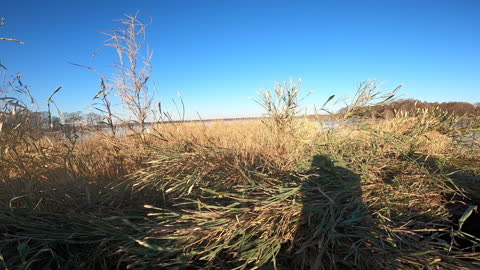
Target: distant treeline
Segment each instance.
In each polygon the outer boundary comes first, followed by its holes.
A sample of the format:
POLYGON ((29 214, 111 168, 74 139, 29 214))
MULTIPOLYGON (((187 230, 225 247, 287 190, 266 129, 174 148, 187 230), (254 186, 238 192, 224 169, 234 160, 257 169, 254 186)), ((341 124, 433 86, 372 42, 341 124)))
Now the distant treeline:
POLYGON ((102 115, 93 113, 84 114, 80 111, 76 112, 64 112, 61 117, 55 116, 50 116, 47 111, 38 111, 36 112, 28 110, 24 110, 13 114, 8 114, 0 111, 0 122, 3 128, 15 128, 20 122, 23 128, 40 130, 51 130, 56 131, 64 129, 81 128, 104 128, 105 126, 102 115))
MULTIPOLYGON (((450 114, 454 114, 459 116, 475 114, 480 114, 480 103, 473 104, 466 102, 445 102, 441 103, 435 102, 424 102, 414 99, 405 99, 392 102, 388 104, 365 107, 357 109, 354 114, 357 117, 386 118, 391 118, 400 111, 413 113, 420 109, 426 109, 436 110, 449 113, 450 114)), ((339 113, 346 111, 346 108, 342 108, 339 113)))
MULTIPOLYGON (((3 128, 9 127, 14 128, 17 124, 18 118, 26 118, 22 125, 41 130, 51 130, 55 131, 65 129, 78 128, 76 129, 91 128, 99 129, 107 127, 105 123, 102 115, 94 113, 83 114, 81 111, 75 112, 64 112, 61 117, 53 116, 49 117, 48 112, 42 111, 39 112, 25 111, 15 116, 0 113, 0 122, 3 128)), ((480 103, 473 104, 466 102, 445 102, 441 103, 435 102, 424 102, 414 99, 406 99, 392 102, 388 104, 364 107, 361 107, 354 110, 352 116, 359 118, 389 118, 394 117, 399 111, 413 113, 420 109, 426 108, 460 116, 467 115, 480 114, 480 103)), ((209 119, 199 120, 190 120, 168 121, 161 123, 193 123, 197 122, 236 121, 261 120, 265 117, 243 117, 241 118, 209 119)), ((311 120, 330 121, 346 112, 348 108, 343 108, 335 115, 307 115, 306 117, 311 120)), ((117 123, 117 127, 127 126, 127 123, 117 123)), ((147 122, 146 125, 157 124, 160 122, 147 122)), ((300 119, 306 116, 299 116, 300 119)))

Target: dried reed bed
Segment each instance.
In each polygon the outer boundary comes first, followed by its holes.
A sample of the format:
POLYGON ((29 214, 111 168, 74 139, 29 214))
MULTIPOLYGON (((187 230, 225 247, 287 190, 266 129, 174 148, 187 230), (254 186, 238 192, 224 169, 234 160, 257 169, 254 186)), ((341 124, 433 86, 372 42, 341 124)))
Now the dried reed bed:
MULTIPOLYGON (((258 171, 271 162, 266 152, 277 153, 276 140, 271 140, 266 148, 258 144, 253 152, 264 166, 249 167, 253 162, 238 162, 238 152, 232 151, 235 147, 224 147, 214 133, 193 144, 186 152, 190 158, 181 163, 181 158, 165 155, 151 160, 152 166, 135 174, 135 183, 143 188, 156 186, 167 198, 163 207, 146 206, 161 227, 139 242, 143 247, 163 251, 165 256, 144 261, 134 266, 153 265, 171 267, 187 264, 202 267, 248 268, 263 265, 288 269, 294 267, 309 269, 340 267, 369 269, 376 268, 417 268, 432 265, 449 269, 472 268, 478 261, 478 240, 472 230, 459 231, 457 227, 471 216, 476 202, 468 192, 471 188, 478 188, 478 182, 459 185, 458 179, 450 176, 455 165, 448 162, 461 145, 453 143, 456 135, 469 130, 455 130, 455 116, 440 119, 426 111, 420 111, 415 115, 406 116, 401 114, 394 120, 368 121, 352 125, 344 125, 316 134, 313 140, 296 141, 294 145, 306 149, 293 167, 258 171), (441 144, 433 143, 431 135, 442 139, 441 144), (458 205, 462 201, 473 205, 469 207, 458 205), (177 247, 168 251, 164 247, 177 247)), ((242 133, 223 135, 224 140, 242 133)), ((216 130, 229 131, 228 127, 224 127, 216 130)), ((242 141, 249 135, 243 135, 238 138, 242 141)), ((208 127, 201 127, 206 135, 208 127)), ((268 138, 274 138, 270 132, 268 138)), ((140 256, 134 252, 131 256, 140 256)))
POLYGON ((316 123, 298 118, 297 86, 292 84, 277 85, 276 93, 264 94, 264 106, 270 117, 260 121, 233 123, 195 124, 166 123, 153 127, 146 133, 132 133, 118 138, 99 132, 82 141, 69 132, 53 140, 36 131, 11 125, 4 125, 0 142, 0 234, 0 267, 8 269, 158 269, 416 269, 474 269, 480 264, 480 240, 477 232, 480 154, 478 143, 479 118, 472 116, 464 125, 463 118, 422 109, 414 113, 397 113, 395 118, 387 120, 366 120, 318 130, 316 123))
POLYGON ((317 128, 314 123, 306 119, 298 119, 293 122, 295 129, 287 134, 281 134, 269 128, 269 118, 261 121, 250 121, 239 123, 217 122, 210 124, 163 124, 152 128, 150 135, 156 138, 162 138, 166 145, 196 145, 228 149, 235 152, 242 162, 251 166, 255 166, 254 157, 262 157, 269 160, 276 169, 292 169, 295 162, 297 162, 302 159, 314 143, 317 137, 317 128))

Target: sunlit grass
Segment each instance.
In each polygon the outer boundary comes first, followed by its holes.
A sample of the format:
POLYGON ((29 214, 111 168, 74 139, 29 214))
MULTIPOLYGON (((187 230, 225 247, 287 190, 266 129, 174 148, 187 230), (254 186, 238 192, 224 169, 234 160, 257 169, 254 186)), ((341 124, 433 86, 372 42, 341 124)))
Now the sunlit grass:
POLYGON ((153 126, 146 133, 114 137, 98 131, 82 141, 70 133, 52 138, 21 124, 28 120, 27 111, 14 111, 7 106, 2 113, 2 120, 13 124, 3 125, 0 141, 0 269, 183 269, 190 268, 233 269, 295 269, 419 269, 474 269, 480 266, 478 223, 480 152, 478 136, 479 118, 472 115, 468 120, 430 110, 419 110, 414 113, 400 113, 388 120, 361 120, 355 123, 348 122, 329 128, 318 128, 318 124, 299 116, 296 87, 292 84, 264 99, 269 117, 261 121, 202 123, 196 124, 164 123, 153 126))

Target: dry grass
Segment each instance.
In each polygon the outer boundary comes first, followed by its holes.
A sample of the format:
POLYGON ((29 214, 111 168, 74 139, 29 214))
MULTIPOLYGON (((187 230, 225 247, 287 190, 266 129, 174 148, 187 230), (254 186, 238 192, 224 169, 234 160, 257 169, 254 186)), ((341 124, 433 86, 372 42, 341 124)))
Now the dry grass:
POLYGON ((252 121, 236 123, 218 122, 210 124, 164 124, 156 126, 150 131, 150 135, 156 138, 162 138, 164 141, 164 145, 172 146, 185 145, 194 145, 224 149, 228 149, 234 152, 240 158, 241 162, 249 166, 255 166, 259 164, 257 158, 261 158, 267 163, 268 167, 263 169, 280 170, 286 170, 293 169, 296 162, 299 162, 312 147, 317 137, 317 128, 315 124, 307 120, 297 119, 292 123, 296 128, 291 132, 281 135, 276 131, 269 128, 269 119, 261 121, 252 121))
MULTIPOLYGON (((163 123, 151 128, 146 134, 117 137, 99 133, 80 140, 70 133, 54 139, 36 131, 5 124, 0 136, 0 267, 8 269, 184 269, 336 269, 473 269, 480 265, 478 226, 474 221, 478 220, 480 156, 478 144, 478 117, 460 126, 462 119, 425 110, 412 114, 400 114, 389 120, 362 121, 319 130, 315 123, 296 118, 295 110, 276 110, 277 117, 255 122, 196 124, 163 123)), ((2 119, 14 117, 21 122, 22 113, 5 110, 2 119)), ((298 104, 290 92, 287 103, 298 104)))

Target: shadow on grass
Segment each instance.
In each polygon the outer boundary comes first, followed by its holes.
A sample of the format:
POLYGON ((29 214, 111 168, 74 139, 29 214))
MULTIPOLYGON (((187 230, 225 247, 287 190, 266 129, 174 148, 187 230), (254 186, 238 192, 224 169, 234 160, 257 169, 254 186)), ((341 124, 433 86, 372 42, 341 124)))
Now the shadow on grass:
POLYGON ((465 214, 475 206, 479 205, 480 185, 478 174, 461 172, 445 166, 435 160, 417 156, 418 168, 424 167, 428 170, 410 172, 397 165, 378 180, 365 179, 366 183, 362 185, 360 176, 323 155, 313 157, 307 179, 302 184, 302 210, 300 224, 295 237, 294 246, 295 250, 293 259, 296 269, 398 269, 406 267, 428 267, 432 263, 455 269, 462 266, 471 267, 478 250, 479 226, 479 215, 474 209, 465 220, 465 214), (440 193, 433 205, 428 206, 428 196, 436 192, 440 193), (460 231, 459 224, 462 217, 464 221, 460 231), (426 200, 424 204, 418 204, 417 200, 426 200), (447 211, 446 215, 442 214, 445 206, 447 211), (368 195, 362 194, 362 188, 368 195), (415 191, 419 186, 423 189, 415 191), (455 192, 456 188, 462 192, 455 192), (426 192, 420 194, 414 192, 426 192))
POLYGON ((362 200, 360 177, 348 169, 337 165, 326 155, 317 155, 313 159, 309 173, 309 177, 302 184, 303 209, 299 228, 295 241, 296 254, 294 260, 296 269, 383 269, 387 264, 391 265, 393 261, 387 261, 389 256, 381 256, 388 252, 388 247, 379 248, 379 242, 376 242, 376 227, 362 200))

